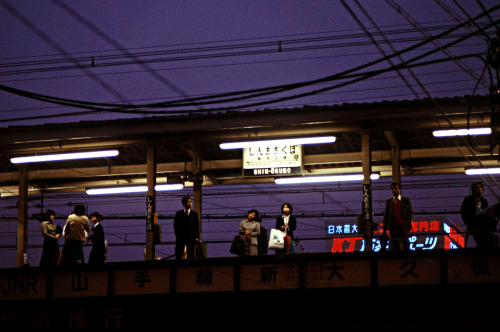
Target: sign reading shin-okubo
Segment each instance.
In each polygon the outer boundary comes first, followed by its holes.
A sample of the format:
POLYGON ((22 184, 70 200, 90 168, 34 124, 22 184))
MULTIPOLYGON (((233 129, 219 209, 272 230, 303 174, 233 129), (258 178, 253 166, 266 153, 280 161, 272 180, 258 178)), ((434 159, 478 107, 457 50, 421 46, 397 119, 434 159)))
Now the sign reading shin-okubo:
POLYGON ((302 169, 302 145, 297 145, 263 143, 261 146, 255 146, 243 149, 243 176, 275 176, 295 174, 300 174, 302 169))

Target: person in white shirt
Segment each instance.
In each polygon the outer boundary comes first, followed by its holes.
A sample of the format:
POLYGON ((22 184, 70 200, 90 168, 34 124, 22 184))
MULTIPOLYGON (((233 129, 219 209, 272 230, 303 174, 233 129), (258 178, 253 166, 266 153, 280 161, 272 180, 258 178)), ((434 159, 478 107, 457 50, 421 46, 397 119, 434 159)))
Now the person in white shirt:
POLYGON ((80 204, 75 205, 73 213, 68 218, 64 230, 64 236, 65 240, 60 261, 60 265, 67 265, 80 264, 84 263, 83 244, 87 239, 87 235, 91 229, 88 217, 85 214, 85 206, 80 204))

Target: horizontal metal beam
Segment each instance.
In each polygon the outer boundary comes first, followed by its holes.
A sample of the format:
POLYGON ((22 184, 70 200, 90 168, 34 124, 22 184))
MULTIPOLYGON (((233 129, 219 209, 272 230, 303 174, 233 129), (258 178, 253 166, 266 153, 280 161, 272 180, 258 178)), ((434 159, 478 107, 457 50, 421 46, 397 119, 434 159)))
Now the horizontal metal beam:
MULTIPOLYGON (((470 101, 465 98, 450 98, 439 102, 441 106, 437 110, 435 102, 424 100, 397 102, 310 107, 244 112, 222 112, 217 114, 201 115, 109 121, 96 121, 67 124, 1 128, 0 133, 1 138, 0 151, 24 144, 52 144, 56 142, 68 140, 79 142, 128 139, 133 138, 144 139, 150 137, 163 137, 183 135, 191 135, 195 132, 203 139, 217 138, 244 135, 259 135, 264 137, 267 133, 293 129, 299 135, 302 129, 306 131, 318 126, 332 126, 332 130, 337 130, 358 131, 359 121, 371 121, 375 130, 397 130, 403 128, 436 128, 467 124, 467 115, 470 108, 470 101)), ((474 126, 489 123, 490 101, 487 97, 476 98, 468 122, 474 126)))
MULTIPOLYGON (((144 183, 143 179, 133 177, 142 177, 147 173, 144 165, 115 165, 107 167, 91 167, 71 169, 43 170, 28 170, 28 181, 33 182, 54 180, 59 179, 51 191, 79 191, 86 187, 122 184, 133 184, 144 183), (128 177, 125 179, 116 179, 120 177, 128 177)), ((475 157, 489 157, 480 162, 475 160, 464 160, 473 155, 466 147, 451 147, 449 148, 413 149, 401 150, 401 160, 423 159, 436 160, 425 165, 412 167, 406 167, 400 172, 404 175, 420 174, 463 173, 466 167, 492 166, 498 165, 496 159, 492 158, 490 153, 477 153, 475 157), (449 162, 440 162, 444 158, 458 158, 458 160, 449 162)), ((309 174, 328 174, 357 173, 362 171, 361 163, 361 152, 313 155, 304 156, 305 171, 309 174)), ((372 167, 374 172, 379 172, 383 177, 392 175, 391 162, 391 151, 372 151, 372 161, 377 164, 372 167)), ((203 160, 201 166, 203 172, 223 170, 237 170, 242 168, 242 159, 233 159, 229 160, 203 160)), ((239 175, 233 176, 205 178, 203 185, 237 183, 253 183, 272 182, 273 178, 245 178, 239 175)), ((168 177, 169 173, 193 172, 193 162, 161 163, 157 165, 158 182, 161 177, 168 177)), ((18 179, 18 172, 0 173, 0 181, 6 183, 15 183, 18 179)), ((1 187, 3 192, 17 192, 17 186, 6 185, 1 187)), ((495 147, 494 154, 498 155, 498 147, 495 147)), ((480 149, 487 148, 481 145, 480 149)))
MULTIPOLYGON (((76 178, 95 177, 125 176, 132 175, 145 174, 146 170, 144 165, 126 165, 124 166, 114 165, 107 167, 92 167, 68 169, 38 170, 30 170, 28 173, 28 180, 39 180, 59 178, 68 179, 76 178)), ((452 147, 448 148, 416 149, 401 150, 401 160, 409 160, 419 158, 439 159, 446 158, 460 158, 472 156, 472 153, 466 147, 452 147)), ((304 156, 304 166, 325 165, 331 164, 356 163, 361 163, 361 152, 353 152, 351 153, 308 155, 304 156)), ((201 167, 202 171, 242 168, 243 163, 241 159, 232 159, 230 160, 203 160, 201 167)), ((193 168, 192 160, 187 162, 165 163, 161 163, 157 165, 157 173, 192 172, 193 168)), ((372 162, 391 162, 391 153, 388 149, 387 151, 372 151, 372 162)), ((0 181, 16 181, 18 178, 18 172, 8 172, 4 173, 0 173, 0 181)), ((475 153, 476 157, 484 156, 488 157, 492 156, 489 152, 475 153)), ((493 150, 493 154, 498 154, 498 146, 493 150)), ((485 149, 485 146, 481 146, 480 149, 485 149)))

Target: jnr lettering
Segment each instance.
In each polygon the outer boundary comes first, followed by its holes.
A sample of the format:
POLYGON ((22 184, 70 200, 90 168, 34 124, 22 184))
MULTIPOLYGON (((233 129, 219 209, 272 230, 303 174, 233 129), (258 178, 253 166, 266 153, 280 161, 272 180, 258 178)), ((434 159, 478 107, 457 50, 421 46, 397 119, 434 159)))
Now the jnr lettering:
POLYGON ((13 276, 11 277, 5 277, 1 283, 1 287, 0 289, 2 293, 6 295, 13 294, 27 294, 32 293, 36 294, 37 292, 36 286, 38 279, 34 276, 13 276))

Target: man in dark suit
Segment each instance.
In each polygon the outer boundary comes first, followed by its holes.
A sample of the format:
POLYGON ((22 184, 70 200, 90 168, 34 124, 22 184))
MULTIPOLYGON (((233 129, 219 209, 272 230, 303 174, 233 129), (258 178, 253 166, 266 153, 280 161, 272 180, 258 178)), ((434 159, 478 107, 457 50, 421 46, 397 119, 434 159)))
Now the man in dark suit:
POLYGON ((471 186, 472 195, 465 196, 461 206, 461 215, 463 220, 467 227, 467 231, 471 234, 476 242, 477 247, 483 248, 484 247, 490 247, 494 246, 494 232, 496 229, 496 222, 498 218, 497 216, 490 216, 486 211, 488 207, 488 201, 482 196, 484 189, 482 182, 474 182, 471 186))
POLYGON ((104 218, 97 212, 93 212, 90 216, 90 220, 94 225, 91 230, 91 234, 87 237, 92 241, 92 248, 89 257, 89 264, 98 263, 104 263, 106 260, 106 254, 105 237, 103 229, 101 222, 104 218))
POLYGON ((384 213, 383 226, 383 233, 385 234, 387 230, 389 230, 391 239, 390 246, 391 250, 409 250, 409 244, 408 235, 411 228, 411 224, 413 216, 413 211, 411 201, 408 197, 401 196, 401 189, 399 183, 396 182, 391 184, 392 198, 387 200, 384 213))
POLYGON ((186 247, 187 256, 188 260, 194 258, 195 248, 196 242, 199 241, 199 220, 198 213, 191 210, 192 202, 191 197, 183 197, 182 200, 183 209, 176 212, 174 220, 174 232, 176 237, 175 256, 178 260, 182 259, 184 252, 184 247, 186 247))

